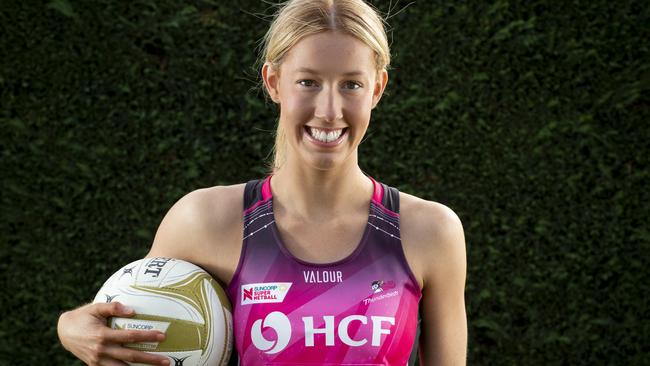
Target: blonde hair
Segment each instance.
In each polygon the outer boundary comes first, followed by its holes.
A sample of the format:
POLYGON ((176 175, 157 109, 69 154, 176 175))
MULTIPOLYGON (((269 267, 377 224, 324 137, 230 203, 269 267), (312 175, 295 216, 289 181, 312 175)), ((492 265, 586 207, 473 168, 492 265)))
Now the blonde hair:
MULTIPOLYGON (((390 52, 383 19, 377 10, 363 0, 290 0, 283 3, 278 4, 279 8, 264 38, 263 47, 260 60, 262 65, 268 61, 274 69, 279 71, 283 59, 290 49, 304 37, 326 31, 338 31, 351 35, 366 44, 375 52, 375 67, 377 76, 382 69, 387 70, 390 64, 390 52)), ((272 164, 268 168, 272 174, 280 168, 286 157, 285 133, 282 128, 278 118, 272 164)), ((262 88, 264 92, 268 95, 266 88, 262 88)))

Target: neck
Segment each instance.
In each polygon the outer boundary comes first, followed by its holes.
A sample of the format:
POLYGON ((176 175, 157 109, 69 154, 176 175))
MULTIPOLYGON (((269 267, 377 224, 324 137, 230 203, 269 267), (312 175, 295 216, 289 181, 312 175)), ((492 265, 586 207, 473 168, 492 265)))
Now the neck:
POLYGON ((363 172, 356 163, 346 166, 342 166, 334 170, 320 170, 293 164, 286 164, 274 174, 271 180, 271 188, 274 198, 274 207, 284 213, 301 220, 310 221, 326 221, 331 220, 345 213, 367 211, 373 188, 372 182, 363 172))

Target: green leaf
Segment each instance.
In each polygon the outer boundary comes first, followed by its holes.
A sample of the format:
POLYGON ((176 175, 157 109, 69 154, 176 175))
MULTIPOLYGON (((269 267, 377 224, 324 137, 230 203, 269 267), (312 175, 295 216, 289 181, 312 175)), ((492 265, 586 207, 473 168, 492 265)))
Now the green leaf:
POLYGON ((74 11, 70 3, 66 0, 54 0, 47 4, 48 9, 49 8, 57 11, 63 15, 70 18, 76 19, 79 17, 78 16, 74 11))

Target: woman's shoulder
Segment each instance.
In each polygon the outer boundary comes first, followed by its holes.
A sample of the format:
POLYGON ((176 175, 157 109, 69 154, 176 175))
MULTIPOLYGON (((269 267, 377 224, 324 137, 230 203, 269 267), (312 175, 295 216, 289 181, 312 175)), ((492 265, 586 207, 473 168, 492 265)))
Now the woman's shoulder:
POLYGON ((241 224, 241 217, 243 209, 243 192, 245 183, 240 184, 206 187, 190 191, 175 202, 163 218, 155 235, 151 250, 147 256, 163 256, 183 259, 208 268, 218 266, 219 257, 229 252, 233 249, 230 244, 237 242, 241 224), (217 257, 211 257, 208 253, 216 253, 217 257))
POLYGON ((240 220, 243 209, 244 188, 247 183, 241 183, 230 185, 221 185, 197 189, 187 194, 187 205, 192 207, 200 213, 202 218, 206 219, 208 225, 230 224, 234 221, 240 220))
POLYGON ((400 226, 402 241, 407 249, 413 254, 413 258, 417 258, 423 261, 422 265, 429 267, 436 258, 442 259, 448 254, 452 255, 453 253, 465 250, 465 244, 462 223, 457 214, 449 207, 439 202, 427 200, 400 191, 400 226))
POLYGON ((431 228, 432 224, 434 226, 446 225, 460 222, 458 215, 449 207, 441 203, 435 201, 422 199, 422 198, 400 191, 399 193, 400 205, 400 221, 406 220, 408 224, 411 224, 419 228, 424 229, 431 228))
POLYGON ((232 223, 240 220, 243 208, 243 192, 245 183, 230 185, 220 185, 196 189, 188 193, 179 199, 170 209, 169 213, 176 213, 170 218, 198 230, 206 230, 210 228, 221 229, 230 227, 232 223))

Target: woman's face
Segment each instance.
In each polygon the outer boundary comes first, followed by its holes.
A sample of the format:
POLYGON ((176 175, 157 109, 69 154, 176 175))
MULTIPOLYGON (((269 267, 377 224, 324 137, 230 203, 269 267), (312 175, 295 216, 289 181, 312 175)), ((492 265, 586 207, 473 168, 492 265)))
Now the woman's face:
POLYGON ((379 100, 387 82, 387 73, 384 69, 376 76, 373 51, 367 45, 353 37, 339 32, 328 31, 306 37, 293 46, 281 64, 279 75, 268 63, 264 65, 263 72, 264 81, 274 101, 280 105, 280 122, 286 134, 286 145, 287 163, 294 163, 298 159, 318 169, 326 169, 341 165, 353 153, 356 162, 356 150, 368 127, 371 111, 379 100))

